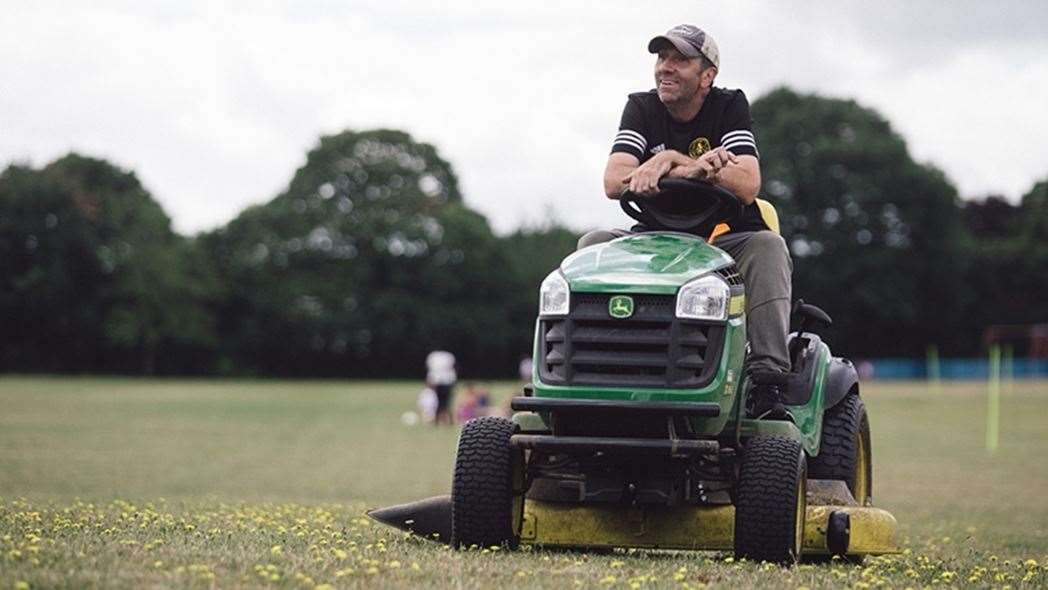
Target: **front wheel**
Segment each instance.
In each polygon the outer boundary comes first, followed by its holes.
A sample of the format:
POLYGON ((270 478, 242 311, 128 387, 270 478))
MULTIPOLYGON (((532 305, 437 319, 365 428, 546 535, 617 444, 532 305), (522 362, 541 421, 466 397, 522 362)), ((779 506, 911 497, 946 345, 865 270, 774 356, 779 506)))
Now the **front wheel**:
POLYGON ((523 453, 511 447, 510 438, 516 429, 512 421, 499 417, 482 417, 470 421, 464 426, 460 435, 452 487, 452 523, 451 542, 454 547, 475 545, 479 547, 504 546, 514 548, 518 545, 523 513, 523 453))
POLYGON ((736 503, 734 545, 736 557, 783 564, 795 564, 799 559, 802 551, 806 505, 807 462, 800 442, 782 436, 759 436, 750 440, 746 447, 741 466, 736 503))

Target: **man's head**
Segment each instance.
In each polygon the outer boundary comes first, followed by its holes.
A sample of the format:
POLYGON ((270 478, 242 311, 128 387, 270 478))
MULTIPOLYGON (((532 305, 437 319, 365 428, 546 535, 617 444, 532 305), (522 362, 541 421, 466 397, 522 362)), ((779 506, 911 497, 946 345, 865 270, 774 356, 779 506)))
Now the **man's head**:
POLYGON ((656 88, 661 101, 668 105, 683 104, 704 98, 711 88, 719 67, 719 51, 713 39, 702 30, 692 25, 683 24, 673 28, 664 35, 654 37, 648 44, 649 52, 658 54, 655 70, 656 88))

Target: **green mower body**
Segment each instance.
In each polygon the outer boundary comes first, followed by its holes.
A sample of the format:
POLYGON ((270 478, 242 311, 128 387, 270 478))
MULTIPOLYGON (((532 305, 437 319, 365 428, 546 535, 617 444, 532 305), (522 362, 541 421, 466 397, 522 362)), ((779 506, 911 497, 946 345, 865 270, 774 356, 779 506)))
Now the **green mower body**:
MULTIPOLYGON (((559 270, 570 287, 568 315, 539 317, 536 325, 532 395, 537 398, 715 403, 720 409, 718 416, 689 418, 694 431, 704 437, 748 438, 760 434, 787 436, 801 442, 809 456, 818 454, 827 377, 833 360, 828 347, 812 333, 804 337, 804 394, 793 394, 789 408, 795 422, 748 420, 743 416, 744 368, 746 353, 745 292, 733 258, 700 238, 682 233, 654 232, 628 236, 576 252, 564 260, 559 270), (717 276, 730 286, 726 318, 717 320, 688 320, 674 317, 675 296, 682 286, 704 276, 717 276), (606 309, 612 297, 627 296, 635 301, 632 315, 614 319, 606 309), (571 341, 582 330, 582 339, 571 341)), ((550 429, 549 413, 534 415, 519 412, 513 419, 526 431, 550 429)), ((857 388, 857 377, 849 363, 837 360, 835 387, 857 388)), ((836 390, 838 400, 848 393, 836 390)))

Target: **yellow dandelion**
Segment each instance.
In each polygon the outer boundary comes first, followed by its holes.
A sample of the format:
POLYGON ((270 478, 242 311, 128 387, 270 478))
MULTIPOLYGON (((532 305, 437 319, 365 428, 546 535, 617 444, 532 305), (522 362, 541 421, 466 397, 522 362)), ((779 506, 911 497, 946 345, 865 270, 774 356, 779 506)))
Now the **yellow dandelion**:
POLYGON ((610 563, 610 567, 615 568, 619 568, 623 567, 624 563, 623 561, 615 560, 610 563))
POLYGON ((283 547, 280 545, 275 545, 271 547, 270 552, 272 556, 282 556, 283 554, 283 547))
POLYGON ((617 578, 613 575, 608 575, 601 579, 599 583, 608 585, 613 584, 617 581, 617 578))
POLYGON ((23 581, 17 581, 14 586, 15 590, 29 590, 30 586, 27 582, 23 581))

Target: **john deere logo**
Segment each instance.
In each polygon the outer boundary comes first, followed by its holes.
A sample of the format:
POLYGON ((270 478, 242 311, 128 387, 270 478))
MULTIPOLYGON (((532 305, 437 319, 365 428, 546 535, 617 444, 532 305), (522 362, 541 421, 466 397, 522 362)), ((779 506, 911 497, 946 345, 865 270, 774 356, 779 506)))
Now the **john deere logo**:
POLYGON ((619 319, 623 319, 631 317, 634 312, 634 302, 632 297, 620 295, 612 297, 609 301, 609 314, 613 317, 619 319))
POLYGON ((694 159, 711 150, 711 145, 708 139, 704 137, 698 137, 689 144, 689 155, 694 159))

